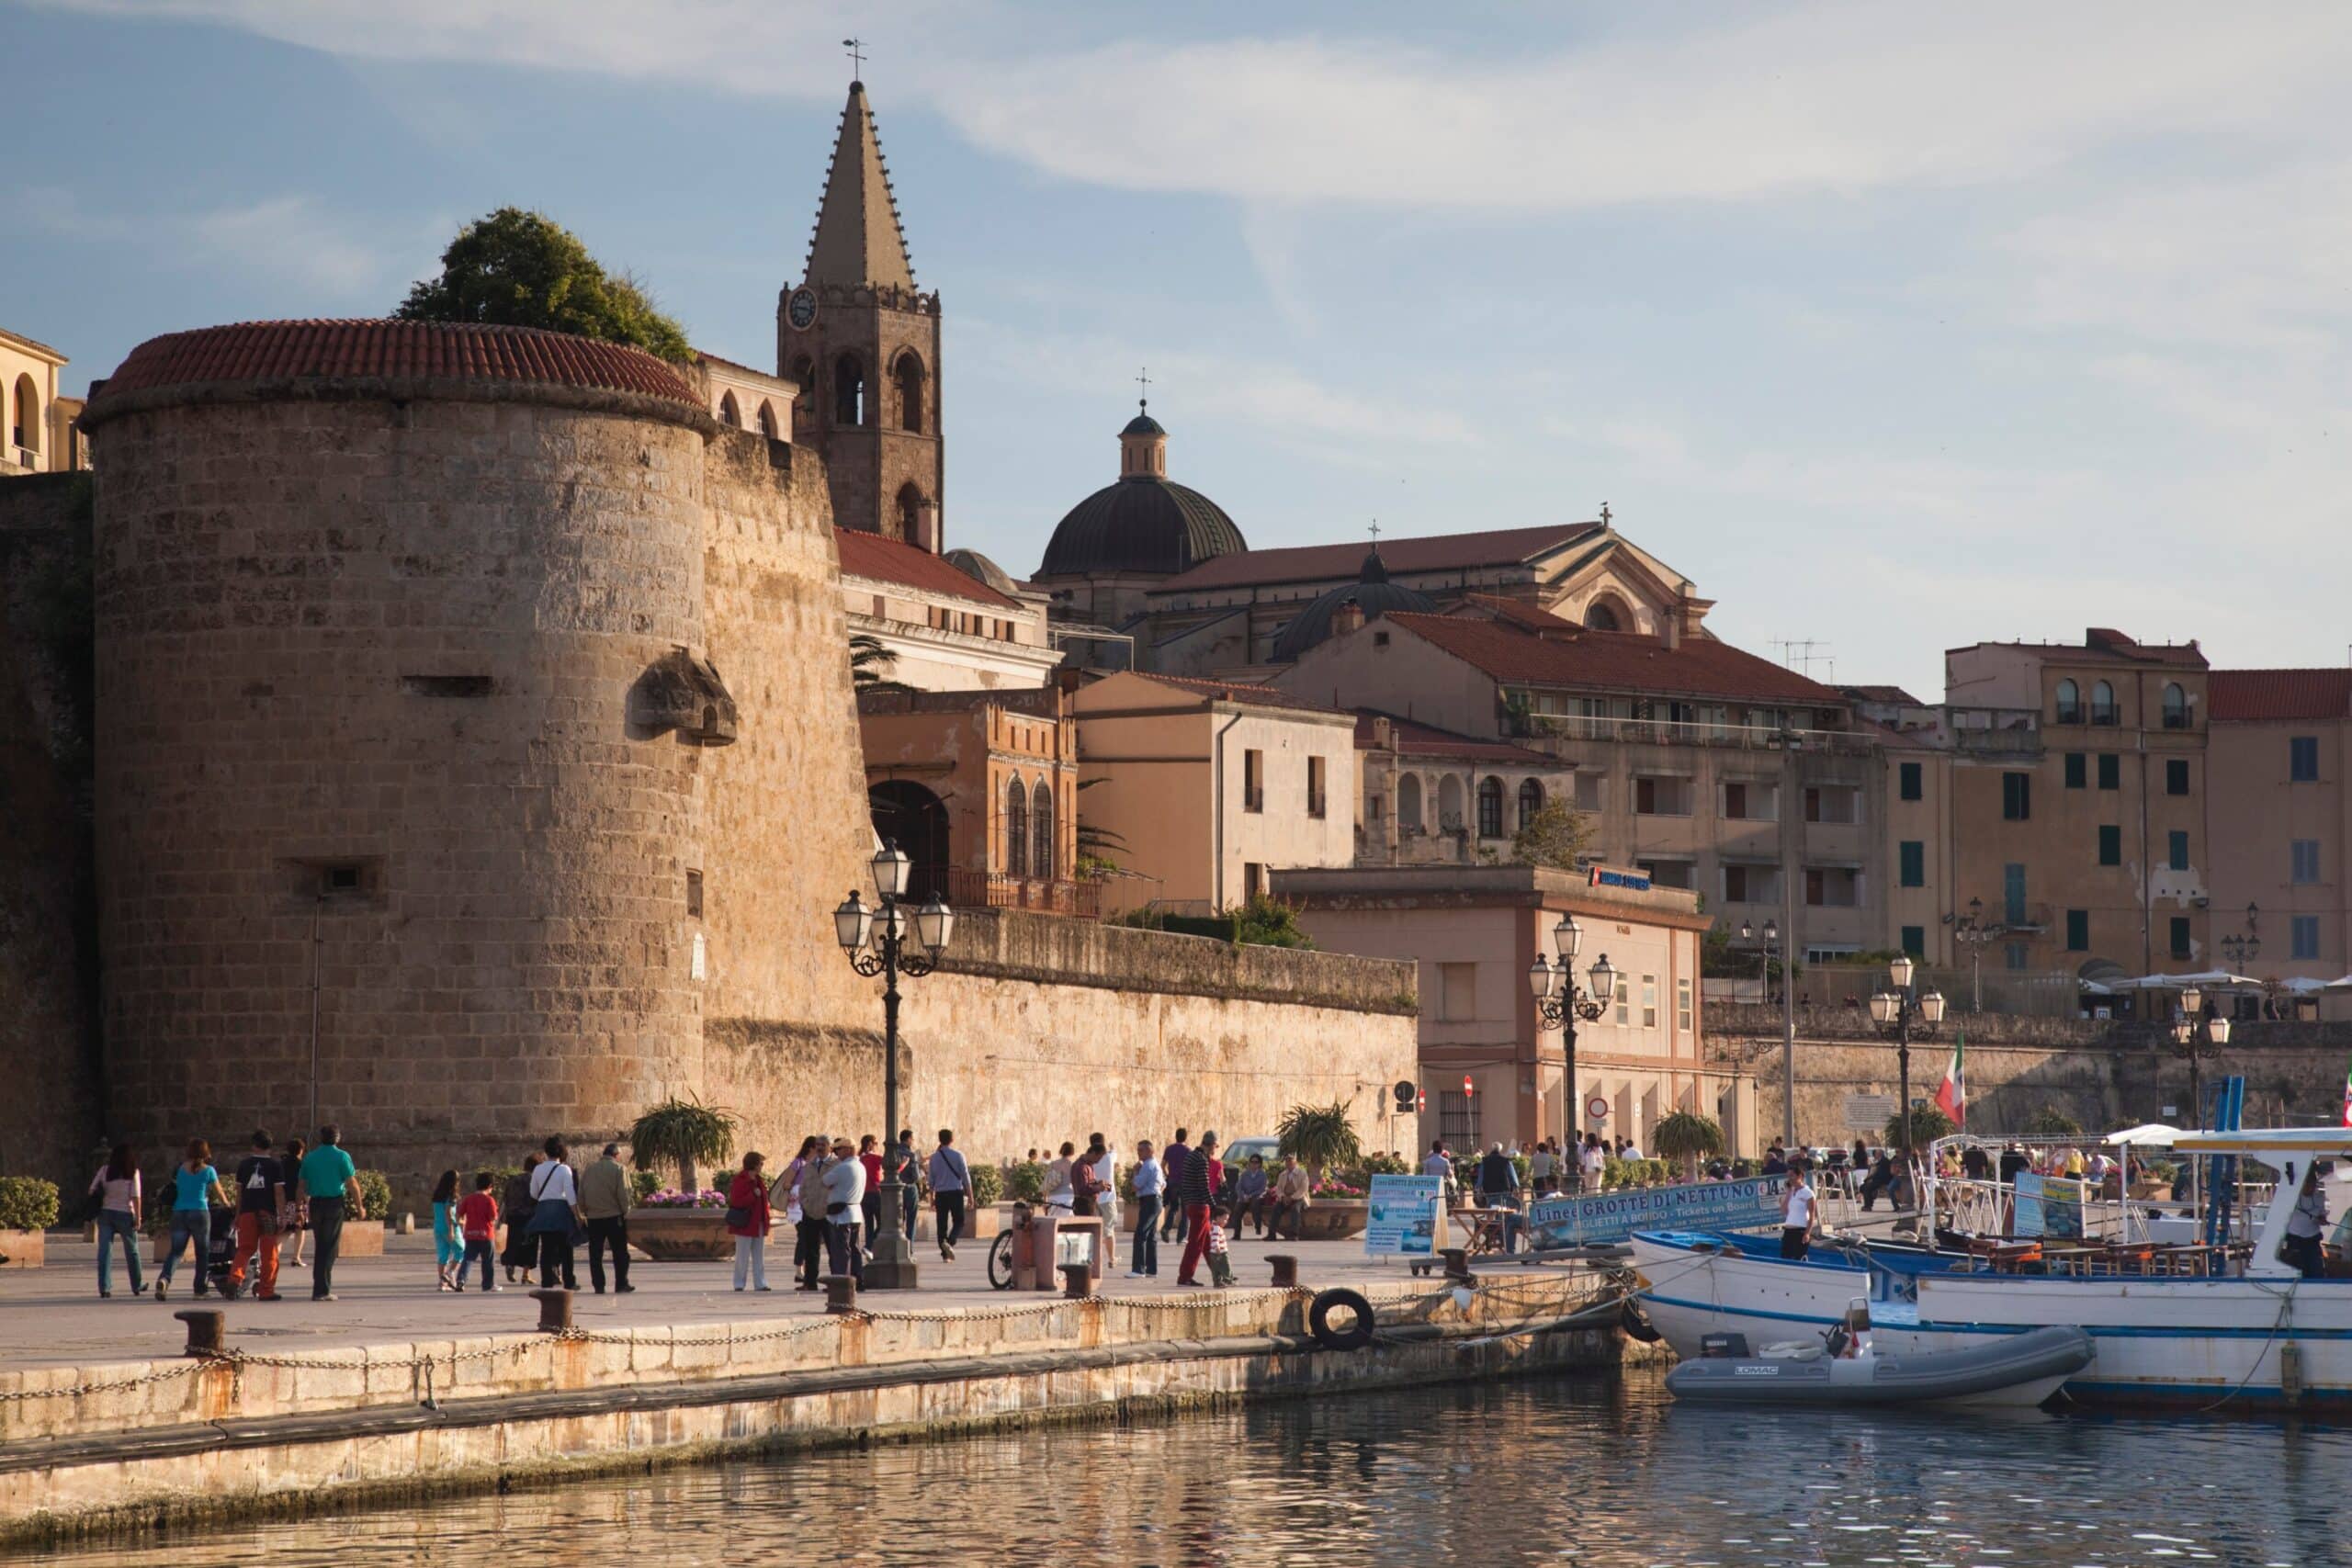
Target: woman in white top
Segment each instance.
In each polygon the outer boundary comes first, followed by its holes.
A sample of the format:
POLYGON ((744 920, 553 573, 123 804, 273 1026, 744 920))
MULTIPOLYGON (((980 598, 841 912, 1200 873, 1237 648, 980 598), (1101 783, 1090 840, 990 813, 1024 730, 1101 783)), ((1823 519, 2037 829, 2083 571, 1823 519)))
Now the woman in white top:
POLYGON ((99 1198, 97 1269, 98 1292, 102 1299, 111 1297, 111 1267, 114 1238, 119 1235, 134 1296, 144 1294, 147 1288, 142 1280, 137 1244, 141 1218, 142 1191, 140 1176, 130 1144, 118 1144, 90 1185, 89 1191, 99 1198))
POLYGON ((1074 1142, 1065 1142, 1061 1146, 1059 1156, 1047 1166, 1043 1197, 1045 1207, 1050 1212, 1069 1215, 1074 1213, 1075 1195, 1071 1179, 1071 1169, 1076 1151, 1074 1142))
POLYGON ((577 1290, 572 1235, 579 1226, 577 1178, 566 1159, 567 1150, 562 1139, 551 1136, 543 1145, 546 1159, 529 1174, 528 1191, 534 1205, 526 1231, 537 1239, 537 1258, 541 1288, 577 1290))

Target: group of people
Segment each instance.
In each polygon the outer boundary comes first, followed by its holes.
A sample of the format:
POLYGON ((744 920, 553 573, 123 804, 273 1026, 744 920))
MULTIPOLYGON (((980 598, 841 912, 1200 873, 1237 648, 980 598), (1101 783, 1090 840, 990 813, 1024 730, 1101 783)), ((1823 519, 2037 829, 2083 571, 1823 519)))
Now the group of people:
MULTIPOLYGON (((367 1219, 366 1202, 336 1125, 322 1126, 315 1147, 296 1137, 279 1145, 266 1130, 253 1132, 247 1151, 225 1183, 206 1139, 191 1139, 160 1195, 169 1202, 169 1241, 153 1289, 158 1301, 166 1300, 184 1250, 194 1256, 194 1296, 209 1293, 216 1207, 228 1213, 234 1237, 232 1258, 219 1284, 228 1298, 241 1294, 250 1274, 255 1301, 281 1301, 278 1284, 283 1269, 303 1269, 305 1237, 315 1242, 309 1268, 312 1300, 334 1302, 333 1277, 345 1221, 367 1219)), ((133 1145, 120 1142, 93 1178, 88 1191, 97 1204, 97 1285, 101 1299, 112 1298, 114 1249, 119 1242, 134 1297, 146 1294, 137 1245, 146 1220, 146 1192, 133 1145)))
POLYGON ((606 1292, 608 1254, 614 1292, 631 1293, 627 1216, 635 1194, 616 1141, 604 1144, 598 1157, 575 1170, 564 1139, 551 1135, 501 1188, 494 1172, 480 1170, 468 1180, 455 1168, 443 1171, 433 1191, 433 1222, 439 1289, 463 1292, 469 1274, 478 1270, 479 1291, 502 1290, 492 1262, 503 1268, 507 1284, 537 1278, 540 1288, 577 1290, 577 1252, 584 1245, 594 1292, 606 1292), (499 1247, 500 1225, 504 1227, 503 1247, 499 1247))

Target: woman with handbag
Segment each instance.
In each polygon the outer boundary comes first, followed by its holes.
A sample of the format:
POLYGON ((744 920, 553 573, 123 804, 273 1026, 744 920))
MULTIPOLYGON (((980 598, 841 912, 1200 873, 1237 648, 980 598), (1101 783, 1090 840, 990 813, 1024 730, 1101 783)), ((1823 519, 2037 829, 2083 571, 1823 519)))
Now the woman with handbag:
MULTIPOLYGON (((803 1267, 809 1232, 800 1202, 799 1187, 811 1156, 820 1145, 818 1138, 811 1136, 804 1139, 799 1151, 767 1190, 772 1213, 781 1209, 786 1224, 794 1230, 795 1243, 793 1267, 796 1273, 803 1267)), ((801 1290, 812 1287, 796 1286, 801 1290)))
POLYGON ((288 1177, 279 1215, 280 1247, 279 1269, 300 1269, 306 1266, 302 1255, 310 1220, 309 1201, 300 1181, 294 1178, 307 1151, 307 1142, 300 1137, 288 1138, 280 1162, 281 1169, 288 1177))
POLYGON ((764 1270, 764 1244, 773 1225, 766 1182, 762 1175, 765 1156, 755 1150, 745 1155, 742 1167, 730 1184, 726 1221, 729 1233, 736 1238, 733 1277, 734 1289, 740 1292, 746 1288, 747 1275, 755 1291, 769 1292, 764 1270))
POLYGON ((520 1172, 508 1179, 502 1194, 501 1219, 505 1230, 505 1240, 501 1260, 509 1283, 516 1282, 521 1272, 534 1267, 537 1245, 528 1230, 533 1206, 530 1186, 531 1177, 542 1160, 537 1153, 527 1155, 520 1172))
POLYGON ((578 1213, 578 1179, 566 1161, 566 1146, 560 1137, 550 1136, 543 1146, 547 1156, 527 1179, 532 1208, 527 1232, 537 1239, 540 1288, 577 1290, 574 1264, 574 1234, 585 1228, 578 1213))

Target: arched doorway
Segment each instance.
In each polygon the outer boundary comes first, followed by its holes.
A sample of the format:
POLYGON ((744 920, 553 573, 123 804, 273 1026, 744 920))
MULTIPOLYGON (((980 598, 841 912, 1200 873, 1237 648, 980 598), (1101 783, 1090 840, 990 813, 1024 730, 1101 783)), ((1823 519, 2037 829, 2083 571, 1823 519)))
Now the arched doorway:
POLYGON ((910 891, 916 899, 950 898, 949 870, 951 863, 949 813, 941 799, 926 786, 910 780, 886 780, 869 786, 869 808, 875 831, 883 840, 895 843, 910 859, 910 891))

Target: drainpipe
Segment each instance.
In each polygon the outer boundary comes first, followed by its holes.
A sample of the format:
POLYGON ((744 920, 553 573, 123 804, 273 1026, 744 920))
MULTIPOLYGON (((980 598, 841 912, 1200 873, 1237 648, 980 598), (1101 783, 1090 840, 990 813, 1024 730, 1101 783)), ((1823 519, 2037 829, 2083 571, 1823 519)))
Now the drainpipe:
POLYGON ((1241 713, 1236 712, 1227 716, 1223 726, 1214 732, 1212 751, 1214 778, 1214 862, 1212 876, 1212 913, 1224 908, 1224 826, 1226 797, 1223 761, 1225 735, 1240 720, 1241 713))

